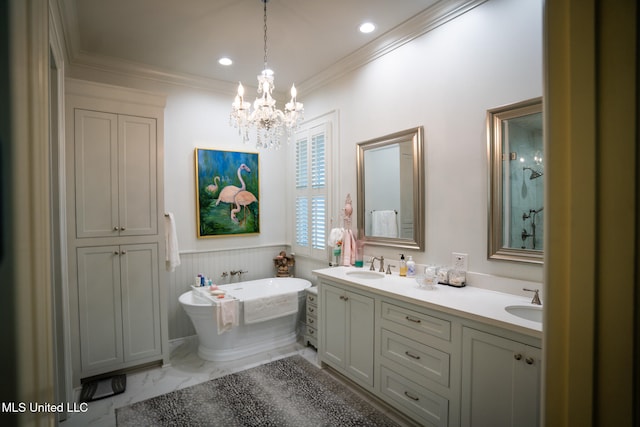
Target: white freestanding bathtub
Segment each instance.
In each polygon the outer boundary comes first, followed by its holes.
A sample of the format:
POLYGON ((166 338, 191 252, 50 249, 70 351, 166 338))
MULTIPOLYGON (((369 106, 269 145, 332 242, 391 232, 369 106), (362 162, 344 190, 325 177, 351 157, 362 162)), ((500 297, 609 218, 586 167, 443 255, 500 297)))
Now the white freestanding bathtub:
POLYGON ((230 296, 239 300, 239 325, 234 327, 229 331, 219 334, 212 300, 201 296, 198 291, 188 291, 179 296, 179 301, 183 308, 190 318, 194 326, 199 340, 198 355, 203 359, 213 361, 224 361, 233 360, 288 345, 296 342, 296 328, 298 320, 302 318, 305 298, 304 290, 312 285, 308 280, 296 278, 269 278, 219 286, 223 290, 230 296), (245 324, 244 320, 243 301, 258 298, 290 293, 294 291, 298 292, 298 312, 258 323, 245 324))

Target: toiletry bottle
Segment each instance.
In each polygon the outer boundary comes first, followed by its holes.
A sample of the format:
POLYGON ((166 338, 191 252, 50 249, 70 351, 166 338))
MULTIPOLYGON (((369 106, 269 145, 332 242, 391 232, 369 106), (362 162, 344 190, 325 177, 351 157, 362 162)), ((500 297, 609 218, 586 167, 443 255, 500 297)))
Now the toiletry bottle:
POLYGON ((407 274, 407 264, 404 257, 404 254, 399 254, 401 255, 400 260, 399 276, 405 277, 407 274))
POLYGON ((415 277, 416 273, 416 268, 415 263, 412 258, 412 256, 409 256, 407 262, 406 261, 407 271, 406 276, 409 277, 415 277))

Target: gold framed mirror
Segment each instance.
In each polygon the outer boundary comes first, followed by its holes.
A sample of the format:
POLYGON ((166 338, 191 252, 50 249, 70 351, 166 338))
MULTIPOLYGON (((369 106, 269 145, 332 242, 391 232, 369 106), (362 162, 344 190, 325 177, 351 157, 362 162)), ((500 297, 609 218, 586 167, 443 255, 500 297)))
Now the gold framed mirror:
POLYGON ((537 263, 543 263, 544 238, 544 163, 543 140, 542 99, 540 97, 488 110, 487 115, 488 154, 489 164, 489 215, 488 257, 492 259, 537 263))
POLYGON ((425 240, 424 171, 424 130, 421 126, 359 143, 357 147, 357 204, 358 238, 371 245, 386 246, 424 251, 425 240))

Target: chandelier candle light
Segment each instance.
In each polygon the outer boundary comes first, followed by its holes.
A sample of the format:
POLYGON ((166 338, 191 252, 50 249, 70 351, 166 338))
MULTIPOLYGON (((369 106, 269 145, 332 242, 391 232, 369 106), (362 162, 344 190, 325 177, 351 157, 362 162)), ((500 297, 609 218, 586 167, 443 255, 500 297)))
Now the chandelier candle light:
POLYGON ((276 108, 276 101, 271 97, 274 89, 274 74, 267 64, 267 4, 268 0, 260 0, 264 5, 264 69, 258 77, 258 96, 253 103, 253 111, 250 103, 244 100, 244 88, 241 82, 238 87, 238 92, 232 105, 232 110, 230 118, 230 124, 238 129, 244 143, 248 142, 250 134, 255 128, 256 148, 273 149, 279 149, 282 133, 284 130, 289 138, 303 119, 303 104, 296 100, 297 92, 294 84, 292 85, 290 102, 286 103, 284 112, 276 108))

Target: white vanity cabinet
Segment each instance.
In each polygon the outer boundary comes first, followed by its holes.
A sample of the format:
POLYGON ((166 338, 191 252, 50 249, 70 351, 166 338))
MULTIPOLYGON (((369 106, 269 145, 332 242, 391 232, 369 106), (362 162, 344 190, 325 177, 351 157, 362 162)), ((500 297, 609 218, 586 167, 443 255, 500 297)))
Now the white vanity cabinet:
POLYGON ((520 341, 529 341, 525 339, 519 341, 468 327, 463 327, 462 401, 461 423, 462 427, 475 426, 516 427, 538 427, 540 423, 539 411, 540 407, 541 377, 541 349, 520 341))
POLYGON ((320 331, 319 348, 320 360, 365 387, 373 388, 374 356, 374 298, 348 290, 341 285, 332 283, 320 282, 320 293, 319 305, 320 313, 320 331))
POLYGON ((538 427, 540 422, 541 342, 539 331, 504 317, 504 306, 520 302, 520 297, 470 288, 462 290, 440 286, 436 291, 416 290, 411 283, 399 278, 387 277, 378 279, 370 286, 349 279, 338 267, 319 271, 319 360, 340 372, 420 425, 444 427, 474 426, 483 427, 538 427), (475 313, 452 307, 457 305, 475 313))
POLYGON ((162 350, 160 325, 157 244, 139 244, 90 247, 83 247, 77 249, 80 344, 82 373, 87 376, 107 371, 160 355, 162 350))

